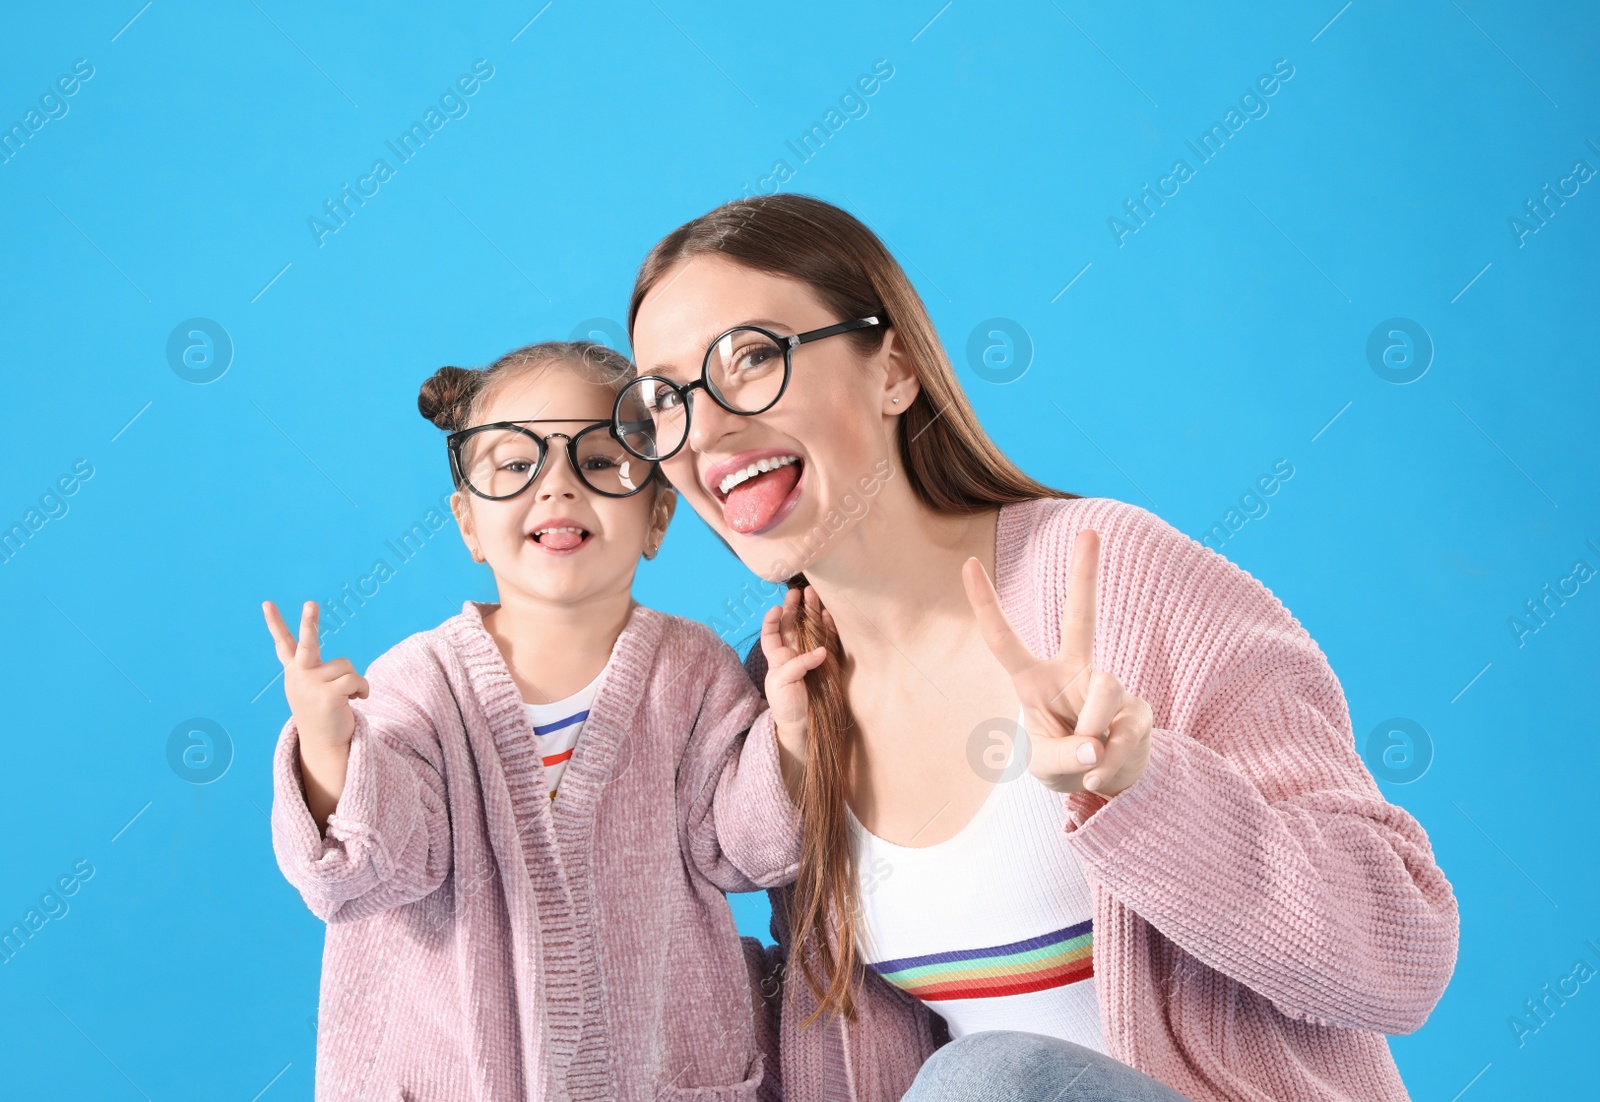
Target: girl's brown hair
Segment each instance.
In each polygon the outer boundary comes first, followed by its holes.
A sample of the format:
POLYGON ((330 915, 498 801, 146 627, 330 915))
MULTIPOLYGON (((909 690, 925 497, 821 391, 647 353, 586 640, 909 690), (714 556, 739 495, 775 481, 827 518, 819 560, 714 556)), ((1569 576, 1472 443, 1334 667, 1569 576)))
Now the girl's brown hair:
MULTIPOLYGON (((981 427, 957 379, 926 308, 905 273, 875 234, 848 212, 807 195, 781 194, 735 200, 683 225, 662 239, 643 261, 632 294, 628 319, 630 337, 642 301, 672 267, 691 257, 718 255, 754 270, 800 280, 840 321, 885 313, 921 383, 919 392, 899 419, 897 449, 913 490, 920 502, 938 513, 969 514, 1000 505, 1045 497, 1072 498, 1080 496, 1047 486, 1026 475, 997 448, 981 427)), ((801 603, 801 650, 827 646, 826 660, 807 674, 810 734, 801 796, 802 854, 788 923, 795 936, 790 949, 819 1005, 808 1022, 830 1009, 854 1019, 854 982, 859 968, 854 921, 858 907, 854 861, 847 833, 845 791, 851 761, 853 721, 846 698, 839 645, 818 620, 807 617, 801 603)), ((864 355, 882 345, 883 327, 848 333, 864 355)), ((787 579, 790 589, 808 584, 802 572, 787 579)))
MULTIPOLYGON (((471 369, 452 366, 441 367, 421 385, 417 402, 420 415, 443 430, 453 432, 475 424, 480 412, 489 406, 494 395, 510 381, 550 367, 565 367, 586 381, 619 392, 635 374, 633 366, 624 354, 594 341, 541 341, 510 351, 483 369, 471 369)), ((665 478, 658 475, 654 493, 658 497, 671 487, 665 478)))
POLYGON ((476 415, 507 382, 553 365, 568 366, 587 381, 619 392, 635 374, 626 356, 604 345, 587 340, 538 342, 508 352, 483 369, 470 369, 452 366, 441 367, 421 385, 417 407, 424 418, 450 433, 471 425, 476 415))

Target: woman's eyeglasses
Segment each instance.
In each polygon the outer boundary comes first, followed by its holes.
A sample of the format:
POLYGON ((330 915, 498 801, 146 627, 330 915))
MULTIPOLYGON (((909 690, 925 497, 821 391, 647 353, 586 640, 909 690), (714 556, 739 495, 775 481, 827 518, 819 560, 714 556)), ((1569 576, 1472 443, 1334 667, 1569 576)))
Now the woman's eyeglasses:
POLYGON ((792 335, 781 335, 760 326, 738 326, 717 337, 707 349, 700 378, 682 385, 655 374, 634 379, 617 397, 611 422, 616 437, 632 456, 655 463, 673 456, 687 440, 691 417, 690 392, 700 387, 722 408, 737 415, 752 416, 769 410, 783 395, 791 374, 793 349, 800 345, 846 332, 890 324, 882 313, 792 335))
POLYGON ((453 478, 478 496, 497 501, 516 497, 536 480, 550 451, 549 440, 564 439, 570 463, 586 487, 606 497, 626 498, 640 491, 656 476, 657 465, 622 448, 609 421, 596 422, 572 435, 552 432, 542 436, 523 426, 540 423, 571 422, 571 418, 495 422, 452 432, 446 439, 453 478))

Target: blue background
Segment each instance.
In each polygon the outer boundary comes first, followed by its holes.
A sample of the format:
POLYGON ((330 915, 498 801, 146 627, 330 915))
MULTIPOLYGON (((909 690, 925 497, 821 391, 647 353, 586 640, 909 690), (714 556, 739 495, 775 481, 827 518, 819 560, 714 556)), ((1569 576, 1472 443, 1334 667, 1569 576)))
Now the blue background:
MULTIPOLYGON (((18 123, 80 58, 94 74, 2 163, 4 387, 0 525, 56 513, 0 562, 8 752, 0 786, 0 926, 19 922, 79 860, 95 872, 0 970, 0 1079, 5 1097, 310 1098, 322 927, 276 870, 268 835, 269 754, 287 711, 259 601, 328 600, 386 558, 395 571, 330 646, 359 665, 494 590, 450 526, 402 564, 389 546, 449 491, 440 434, 415 414, 417 384, 440 363, 483 364, 508 348, 622 320, 635 266, 661 234, 726 199, 780 186, 840 203, 883 234, 923 294, 987 428, 1035 477, 1076 492, 1135 501, 1218 548, 1276 592, 1325 649, 1349 696, 1357 740, 1390 797, 1422 821, 1462 904, 1462 950, 1453 983, 1425 1028, 1391 1043, 1416 1099, 1569 1098, 1594 1092, 1600 984, 1585 983, 1541 1022, 1524 1005, 1600 955, 1594 795, 1600 552, 1594 309, 1600 287, 1600 179, 1520 236, 1511 219, 1582 160, 1600 169, 1600 26, 1590 5, 1483 2, 1236 4, 1198 11, 1151 3, 693 5, 687 1, 483 5, 479 10, 128 0, 7 10, 0 124, 18 123), (407 163, 386 148, 480 58, 495 73, 407 163), (1207 162, 1188 148, 1281 58, 1295 73, 1207 162), (882 58, 894 74, 806 161, 789 148, 882 58), (395 174, 321 243, 307 221, 381 157, 395 174), (1108 220, 1182 157, 1194 175, 1120 243, 1108 220), (212 722, 211 761, 169 762, 169 737, 212 722), (81 460, 94 471, 68 498, 45 497, 81 460), (1282 459, 1294 472, 1267 498, 1249 492, 1282 459)), ((756 582, 685 509, 636 596, 747 641, 752 626, 726 614, 756 582)), ((744 929, 765 932, 760 898, 738 901, 744 929)))

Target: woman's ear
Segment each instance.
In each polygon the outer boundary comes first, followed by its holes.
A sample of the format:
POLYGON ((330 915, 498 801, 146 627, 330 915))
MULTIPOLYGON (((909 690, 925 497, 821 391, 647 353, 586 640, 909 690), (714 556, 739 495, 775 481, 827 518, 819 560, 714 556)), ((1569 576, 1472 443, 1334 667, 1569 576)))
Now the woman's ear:
POLYGON ((905 412, 913 403, 920 390, 920 380, 912 364, 907 350, 896 328, 891 327, 886 330, 883 341, 875 356, 885 368, 883 401, 884 413, 892 415, 905 412))
POLYGON ((668 486, 657 491, 653 504, 644 557, 648 560, 655 558, 663 541, 676 507, 677 495, 674 488, 668 486))

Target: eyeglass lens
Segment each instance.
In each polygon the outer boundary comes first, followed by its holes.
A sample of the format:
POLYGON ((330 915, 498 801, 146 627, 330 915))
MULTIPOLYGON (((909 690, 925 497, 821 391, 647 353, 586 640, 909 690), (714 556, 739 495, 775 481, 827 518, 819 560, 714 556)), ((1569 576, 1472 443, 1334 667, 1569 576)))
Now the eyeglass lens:
MULTIPOLYGON (((526 432, 502 427, 475 433, 462 442, 459 460, 463 476, 472 489, 490 498, 509 498, 525 489, 538 475, 541 468, 541 451, 566 451, 564 447, 548 445, 542 450, 538 441, 526 432)), ((630 494, 642 486, 650 473, 650 465, 630 454, 601 425, 578 434, 577 443, 577 472, 584 483, 600 493, 615 496, 630 494)))
MULTIPOLYGON (((783 346, 761 330, 740 328, 723 335, 710 349, 705 365, 706 386, 725 407, 740 413, 758 413, 770 407, 779 397, 785 379, 785 354, 783 346)), ((618 407, 618 428, 633 449, 650 456, 670 455, 683 443, 688 427, 686 391, 650 376, 636 380, 624 393, 618 407)))

